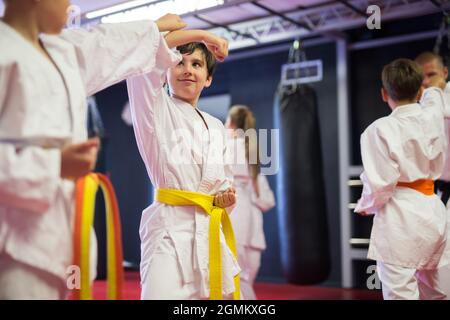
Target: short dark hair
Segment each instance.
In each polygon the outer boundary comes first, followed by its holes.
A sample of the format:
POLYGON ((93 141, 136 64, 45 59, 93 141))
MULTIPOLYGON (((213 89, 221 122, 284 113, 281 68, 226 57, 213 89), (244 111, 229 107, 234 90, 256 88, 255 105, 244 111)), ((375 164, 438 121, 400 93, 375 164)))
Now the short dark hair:
POLYGON ((422 53, 415 58, 415 62, 416 62, 420 65, 422 65, 426 63, 428 63, 434 60, 437 60, 439 64, 443 67, 445 66, 443 59, 440 55, 429 51, 422 53))
POLYGON ((419 64, 409 59, 397 59, 385 66, 384 67, 382 73, 382 83, 384 88, 392 99, 395 101, 410 100, 410 101, 415 99, 420 89, 423 79, 422 70, 419 64))
POLYGON ((213 54, 209 51, 205 44, 198 42, 193 42, 184 45, 178 46, 177 49, 181 54, 188 54, 188 55, 192 54, 195 50, 199 49, 202 53, 205 58, 207 67, 208 77, 212 77, 214 73, 216 68, 217 61, 213 54))

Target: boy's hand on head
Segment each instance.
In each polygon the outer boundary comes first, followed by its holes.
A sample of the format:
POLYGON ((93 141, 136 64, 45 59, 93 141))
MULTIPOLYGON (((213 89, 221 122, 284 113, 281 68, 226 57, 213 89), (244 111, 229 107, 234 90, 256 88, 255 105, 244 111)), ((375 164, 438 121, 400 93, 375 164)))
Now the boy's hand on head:
POLYGON ((156 19, 156 23, 160 32, 164 32, 171 31, 179 30, 185 28, 187 25, 178 15, 174 14, 167 14, 157 20, 156 19))
POLYGON ((94 168, 96 163, 98 150, 100 145, 100 140, 97 138, 92 138, 82 143, 74 144, 69 145, 63 148, 61 152, 61 177, 67 179, 76 179, 84 176, 90 173, 94 168))
POLYGON ((215 195, 214 201, 214 205, 222 208, 226 208, 231 206, 235 204, 236 200, 236 191, 235 189, 231 187, 226 190, 215 195))
POLYGON ((217 60, 222 62, 228 55, 228 41, 225 39, 208 32, 204 40, 204 43, 210 52, 214 55, 217 60))

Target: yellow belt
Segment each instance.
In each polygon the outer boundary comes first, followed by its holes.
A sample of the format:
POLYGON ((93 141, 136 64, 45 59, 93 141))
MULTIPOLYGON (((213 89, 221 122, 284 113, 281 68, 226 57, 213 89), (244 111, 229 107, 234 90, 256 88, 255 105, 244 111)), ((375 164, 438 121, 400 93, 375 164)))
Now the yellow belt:
POLYGON ((80 267, 80 287, 73 291, 73 299, 81 299, 83 300, 92 299, 92 290, 90 280, 90 234, 94 219, 96 194, 99 186, 103 192, 106 208, 107 238, 107 293, 109 299, 122 299, 124 282, 122 245, 120 217, 119 209, 113 186, 107 176, 97 173, 92 173, 80 179, 76 182, 76 206, 74 238, 74 265, 80 267))
MULTIPOLYGON (((233 229, 229 216, 225 209, 213 205, 214 200, 214 196, 200 193, 179 190, 167 189, 157 189, 156 201, 173 206, 197 206, 203 209, 205 213, 210 214, 209 233, 209 269, 210 291, 210 300, 217 300, 222 299, 222 270, 221 261, 220 238, 220 227, 221 223, 226 242, 236 259, 237 258, 236 245, 233 229)), ((235 292, 233 294, 234 301, 240 299, 240 283, 239 274, 234 277, 235 292)))

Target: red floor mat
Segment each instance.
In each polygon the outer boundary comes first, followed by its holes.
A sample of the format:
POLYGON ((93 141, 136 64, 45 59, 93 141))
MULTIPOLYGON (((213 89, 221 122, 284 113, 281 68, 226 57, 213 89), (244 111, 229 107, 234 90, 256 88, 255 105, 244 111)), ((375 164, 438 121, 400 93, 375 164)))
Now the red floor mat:
MULTIPOLYGON (((312 286, 299 286, 287 284, 269 283, 255 283, 255 289, 258 299, 263 300, 378 300, 382 299, 381 291, 372 290, 350 289, 335 288, 312 286)), ((124 299, 131 300, 139 299, 140 295, 139 277, 139 273, 135 272, 127 272, 124 287, 124 299)), ((96 281, 93 290, 94 298, 100 300, 105 299, 106 295, 106 281, 96 281)))

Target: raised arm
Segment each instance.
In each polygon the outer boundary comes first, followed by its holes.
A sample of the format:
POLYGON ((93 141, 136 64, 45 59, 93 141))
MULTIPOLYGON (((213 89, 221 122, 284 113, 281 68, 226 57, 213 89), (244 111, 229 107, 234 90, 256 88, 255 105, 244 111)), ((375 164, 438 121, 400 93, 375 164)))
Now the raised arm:
POLYGON ((131 76, 150 72, 155 65, 156 52, 160 42, 160 32, 176 30, 186 25, 177 15, 166 15, 155 22, 151 21, 143 21, 113 24, 102 24, 91 28, 66 30, 62 33, 61 37, 73 45, 78 63, 88 96, 125 79, 131 76))
POLYGON ((134 76, 127 79, 127 84, 133 122, 138 131, 145 129, 145 134, 152 134, 154 130, 154 114, 155 108, 161 107, 165 104, 163 87, 166 80, 166 74, 169 68, 176 66, 182 59, 181 54, 175 50, 170 50, 174 47, 192 42, 201 42, 208 43, 210 50, 215 50, 217 56, 224 58, 228 53, 228 46, 227 41, 209 32, 200 30, 177 30, 169 33, 164 37, 160 35, 155 48, 154 66, 149 72, 143 75, 134 76))
POLYGON ((433 108, 438 111, 443 113, 444 118, 450 118, 450 103, 444 98, 444 94, 440 87, 431 87, 424 90, 421 98, 420 103, 423 107, 428 108, 433 108))
POLYGON ((202 30, 177 30, 169 33, 165 36, 166 41, 169 48, 173 48, 182 45, 193 42, 203 42, 214 55, 218 61, 223 61, 228 55, 228 42, 224 39, 217 36, 210 32, 202 30))

